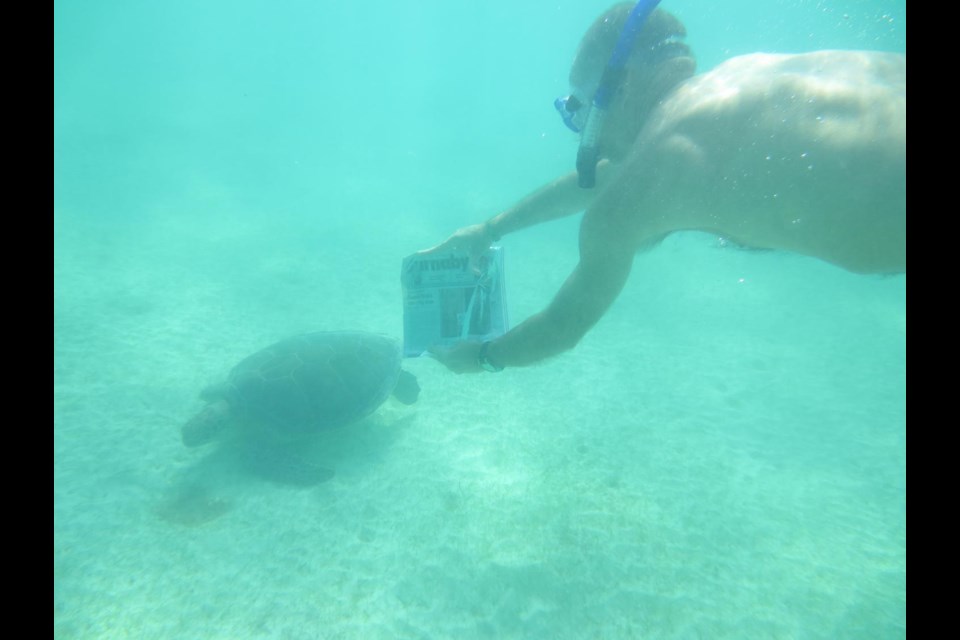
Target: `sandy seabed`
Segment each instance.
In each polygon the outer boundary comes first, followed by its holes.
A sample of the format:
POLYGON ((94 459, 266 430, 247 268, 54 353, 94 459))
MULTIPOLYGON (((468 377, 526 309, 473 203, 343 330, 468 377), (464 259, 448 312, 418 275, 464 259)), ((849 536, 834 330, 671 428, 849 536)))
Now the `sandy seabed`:
MULTIPOLYGON (((454 376, 426 358, 407 362, 424 391, 412 408, 390 400, 373 417, 322 436, 313 455, 337 472, 332 479, 309 489, 273 484, 237 471, 225 448, 184 449, 178 427, 202 406, 196 395, 247 354, 294 332, 319 329, 361 329, 400 336, 399 259, 453 229, 349 219, 340 228, 277 230, 270 216, 220 219, 163 211, 136 222, 96 220, 61 210, 55 220, 54 635, 58 638, 216 639, 401 638, 905 638, 905 277, 858 277, 806 258, 728 248, 707 235, 683 234, 638 257, 630 284, 609 314, 574 351, 540 366, 493 375, 454 376)), ((514 322, 543 307, 575 262, 575 224, 506 239, 508 288, 514 322)))

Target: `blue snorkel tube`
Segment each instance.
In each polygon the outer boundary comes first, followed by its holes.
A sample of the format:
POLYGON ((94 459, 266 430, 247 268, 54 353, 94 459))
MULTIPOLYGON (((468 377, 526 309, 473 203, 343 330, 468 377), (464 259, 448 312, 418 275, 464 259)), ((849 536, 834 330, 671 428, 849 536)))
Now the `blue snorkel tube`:
POLYGON ((581 188, 592 188, 595 184, 597 164, 599 160, 598 142, 609 105, 623 77, 627 60, 639 33, 660 0, 639 0, 630 13, 617 41, 612 55, 605 68, 598 87, 594 95, 587 119, 582 131, 576 164, 578 175, 578 183, 581 188))

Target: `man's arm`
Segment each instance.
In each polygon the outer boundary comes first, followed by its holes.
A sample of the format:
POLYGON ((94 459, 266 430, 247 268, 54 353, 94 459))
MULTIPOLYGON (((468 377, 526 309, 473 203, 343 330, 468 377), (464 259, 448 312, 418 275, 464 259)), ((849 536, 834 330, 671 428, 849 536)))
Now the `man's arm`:
POLYGON ((621 291, 630 273, 635 252, 629 233, 608 216, 598 211, 591 211, 584 217, 580 235, 580 261, 550 304, 545 310, 531 317, 490 344, 487 354, 491 362, 501 366, 522 366, 531 364, 573 348, 604 314, 621 291))
POLYGON ((579 188, 576 172, 571 172, 540 188, 524 198, 512 207, 490 219, 485 224, 491 236, 496 239, 518 230, 577 213, 588 208, 606 180, 609 173, 609 162, 603 161, 598 167, 598 183, 602 186, 592 189, 579 188))
MULTIPOLYGON (((543 311, 529 318, 502 336, 490 342, 486 355, 491 363, 505 367, 529 365, 572 348, 603 315, 621 291, 630 273, 635 250, 629 234, 595 212, 588 212, 581 227, 580 248, 581 260, 548 307, 543 311)), ((480 346, 479 342, 463 342, 449 348, 436 350, 433 355, 456 373, 480 372, 477 358, 480 346)))
POLYGON ((588 208, 609 178, 611 171, 608 162, 602 161, 598 167, 597 181, 599 186, 594 189, 583 189, 578 186, 576 172, 569 173, 538 189, 511 207, 485 222, 460 229, 443 242, 420 253, 435 253, 447 251, 464 251, 475 261, 491 244, 508 234, 525 228, 578 213, 588 208))

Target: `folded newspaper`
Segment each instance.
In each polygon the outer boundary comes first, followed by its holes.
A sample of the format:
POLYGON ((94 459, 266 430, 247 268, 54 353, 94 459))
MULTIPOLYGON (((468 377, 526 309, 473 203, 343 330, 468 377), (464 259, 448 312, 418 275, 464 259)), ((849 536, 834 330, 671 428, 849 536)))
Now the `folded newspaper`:
POLYGON ((488 340, 504 334, 508 329, 503 266, 503 252, 501 247, 492 247, 483 254, 478 262, 479 274, 472 269, 467 254, 452 253, 438 254, 415 254, 403 259, 401 275, 404 317, 404 357, 417 357, 433 346, 446 346, 465 339, 488 340))

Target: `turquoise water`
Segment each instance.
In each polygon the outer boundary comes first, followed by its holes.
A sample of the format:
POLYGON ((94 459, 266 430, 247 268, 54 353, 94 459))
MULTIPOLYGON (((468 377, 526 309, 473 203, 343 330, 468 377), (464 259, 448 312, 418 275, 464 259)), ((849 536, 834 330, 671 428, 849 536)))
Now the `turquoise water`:
MULTIPOLYGON (((289 334, 316 329, 359 329, 401 336, 399 260, 466 224, 481 221, 572 166, 577 144, 553 113, 579 37, 608 2, 367 3, 267 2, 113 2, 55 3, 54 633, 57 638, 895 638, 906 637, 905 276, 861 277, 806 257, 733 249, 702 233, 677 234, 637 259, 632 278, 610 312, 574 351, 538 367, 458 378, 428 359, 409 362, 424 391, 413 408, 390 401, 368 419, 324 437, 317 454, 337 472, 332 480, 308 489, 276 485, 234 471, 217 448, 185 450, 179 427, 202 406, 196 394, 244 356, 289 334)), ((702 71, 740 53, 835 48, 905 51, 905 1, 663 1, 685 23, 702 71)), ((511 317, 517 322, 544 307, 576 262, 577 220, 571 218, 504 239, 511 317)))

